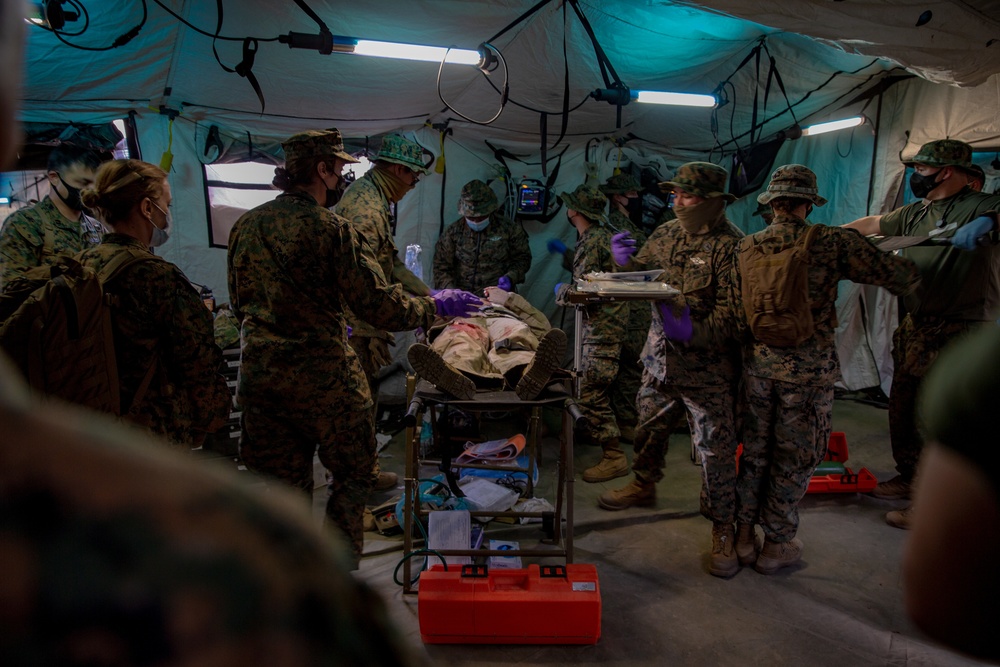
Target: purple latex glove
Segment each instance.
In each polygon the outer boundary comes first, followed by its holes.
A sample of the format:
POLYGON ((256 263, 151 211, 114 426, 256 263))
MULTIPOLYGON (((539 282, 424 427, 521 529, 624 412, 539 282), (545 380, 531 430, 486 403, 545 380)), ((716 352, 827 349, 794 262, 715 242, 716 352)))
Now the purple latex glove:
POLYGON ((611 241, 611 251, 614 262, 619 266, 626 266, 636 251, 636 241, 627 230, 613 235, 611 241))
POLYGON ((353 331, 353 327, 349 325, 347 325, 347 337, 350 338, 351 338, 353 331))
POLYGON ((466 317, 471 313, 477 312, 478 308, 483 303, 481 299, 472 293, 457 289, 445 289, 436 292, 433 296, 437 314, 446 317, 466 317))
POLYGON ((966 251, 971 251, 976 249, 979 241, 994 229, 995 223, 992 217, 984 215, 970 221, 955 231, 954 235, 951 238, 952 245, 966 251))
POLYGON ((506 275, 502 275, 498 280, 497 285, 500 289, 507 291, 511 291, 512 287, 511 279, 506 275))
POLYGON ((686 343, 690 341, 693 335, 693 325, 690 315, 690 307, 685 305, 682 311, 680 317, 676 317, 673 313, 669 305, 665 302, 659 300, 656 304, 661 317, 664 333, 668 339, 686 343))

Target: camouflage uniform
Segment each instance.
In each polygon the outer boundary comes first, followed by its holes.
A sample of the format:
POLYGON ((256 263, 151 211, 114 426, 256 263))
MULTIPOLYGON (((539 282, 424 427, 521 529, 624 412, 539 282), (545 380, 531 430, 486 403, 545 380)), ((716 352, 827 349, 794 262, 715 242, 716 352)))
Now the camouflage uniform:
MULTIPOLYGON (((902 255, 917 263, 922 279, 920 289, 903 301, 907 312, 894 333, 892 350, 894 366, 889 405, 890 434, 894 459, 900 476, 907 482, 912 481, 923 445, 916 412, 917 396, 922 379, 946 344, 980 322, 993 320, 1000 307, 1000 236, 995 229, 989 236, 990 242, 970 252, 951 246, 910 247, 903 250, 902 255)), ((925 236, 942 224, 957 223, 961 226, 982 215, 995 214, 1000 208, 1000 196, 983 194, 966 188, 950 197, 940 200, 915 202, 882 216, 880 222, 880 232, 886 235, 925 236)), ((925 144, 908 164, 919 163, 934 166, 969 166, 972 148, 960 141, 944 140, 925 144)))
POLYGON ((34 206, 26 207, 14 212, 6 219, 0 232, 0 289, 15 278, 22 276, 31 267, 52 265, 56 257, 62 255, 71 256, 100 243, 104 230, 102 224, 83 213, 79 221, 73 221, 64 217, 48 195, 34 206))
POLYGON ((235 224, 229 239, 229 292, 234 311, 242 323, 243 347, 237 399, 244 409, 241 454, 249 467, 282 479, 307 493, 313 488, 312 463, 317 447, 320 460, 333 476, 326 512, 328 519, 348 535, 358 557, 363 547, 362 515, 365 501, 374 486, 375 440, 372 396, 357 355, 347 341, 347 308, 364 313, 372 324, 383 329, 429 327, 436 313, 432 298, 406 298, 400 285, 388 285, 368 245, 361 241, 352 224, 318 205, 309 194, 293 190, 244 214, 235 224))
MULTIPOLYGON (((740 261, 733 261, 725 306, 696 326, 694 344, 704 340, 745 339, 744 360, 746 407, 744 416, 743 447, 737 485, 737 523, 744 524, 760 523, 768 541, 781 544, 793 540, 798 528, 798 503, 806 492, 810 478, 825 455, 830 435, 834 383, 839 377, 839 364, 835 343, 837 290, 840 279, 882 286, 899 295, 915 288, 920 279, 913 263, 883 252, 853 230, 822 226, 810 245, 808 282, 815 333, 797 347, 771 347, 751 337, 740 291, 743 276, 740 261)), ((767 191, 759 196, 759 203, 767 203, 777 197, 799 197, 821 206, 827 201, 817 195, 815 174, 802 165, 787 165, 774 170, 767 191)), ((810 226, 804 219, 779 212, 767 228, 738 242, 737 254, 755 244, 770 246, 777 251, 797 242, 810 226)))
MULTIPOLYGON (((347 187, 335 210, 337 215, 350 221, 358 237, 369 245, 385 278, 390 285, 400 285, 408 295, 430 296, 430 288, 408 269, 399 257, 392 231, 390 200, 376 181, 373 169, 347 187)), ((375 326, 349 309, 347 319, 353 330, 350 344, 358 356, 369 383, 372 395, 377 398, 377 375, 381 368, 391 362, 389 347, 394 340, 391 332, 375 326)), ((406 166, 425 172, 423 168, 417 169, 416 164, 420 154, 420 146, 399 137, 387 137, 383 142, 382 151, 373 159, 405 163, 394 157, 397 153, 407 158, 406 166)))
MULTIPOLYGON (((683 349, 667 339, 663 332, 662 321, 658 314, 652 320, 641 359, 645 368, 637 400, 639 419, 635 442, 637 454, 632 465, 639 483, 654 483, 661 480, 670 435, 686 414, 693 444, 702 465, 701 514, 716 523, 732 523, 734 519, 735 459, 737 440, 734 424, 734 400, 739 373, 739 355, 735 345, 728 341, 697 349, 683 349)), ((635 268, 664 269, 663 281, 682 291, 676 304, 689 306, 692 319, 708 316, 714 309, 727 307, 732 250, 742 235, 723 214, 705 234, 690 234, 677 222, 666 223, 654 230, 646 244, 634 257, 635 268)), ((669 185, 710 200, 716 198, 732 201, 732 196, 724 193, 727 174, 720 166, 697 162, 683 165, 669 185)))
POLYGON ((206 432, 217 430, 227 417, 231 407, 230 393, 220 372, 222 353, 215 343, 212 317, 195 289, 176 266, 151 254, 145 244, 130 236, 109 232, 99 245, 80 254, 81 263, 98 272, 121 252, 138 252, 150 254, 150 261, 140 261, 125 269, 109 288, 118 298, 111 314, 123 410, 130 406, 151 365, 157 365, 152 379, 138 406, 134 421, 165 437, 184 451, 201 444, 206 432))
POLYGON ((450 225, 438 240, 435 249, 433 265, 435 287, 439 289, 456 288, 482 295, 484 287, 497 285, 500 277, 506 276, 514 287, 523 282, 531 265, 531 255, 527 235, 521 225, 500 215, 497 211, 499 203, 496 196, 486 183, 476 180, 464 185, 458 211, 463 217, 450 225), (489 215, 489 222, 485 229, 474 231, 466 222, 465 217, 477 217, 489 215))
POLYGON ((67 406, 34 403, 4 358, 0 360, 0 542, 6 576, 0 579, 0 599, 4 600, 4 621, 0 626, 0 665, 275 665, 410 665, 410 658, 378 595, 348 573, 349 559, 343 543, 318 530, 307 510, 281 490, 260 495, 229 476, 168 452, 155 441, 100 415, 67 406))

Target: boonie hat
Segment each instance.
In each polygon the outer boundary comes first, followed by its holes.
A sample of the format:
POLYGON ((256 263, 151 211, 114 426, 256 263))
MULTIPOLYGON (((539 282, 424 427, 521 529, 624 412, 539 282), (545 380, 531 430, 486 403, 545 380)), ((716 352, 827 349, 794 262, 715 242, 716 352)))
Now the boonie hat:
POLYGON ((467 183, 462 187, 458 207, 459 213, 466 217, 473 217, 488 216, 499 208, 499 202, 497 196, 489 185, 481 180, 476 179, 467 183))
POLYGON ((926 143, 922 145, 916 155, 909 159, 901 160, 907 167, 916 164, 922 164, 930 166, 957 166, 967 169, 971 166, 972 150, 970 145, 962 141, 946 139, 926 143))
POLYGON ((570 209, 578 212, 589 219, 599 222, 604 219, 604 214, 607 203, 607 197, 595 187, 580 184, 572 193, 565 192, 559 195, 559 199, 570 209))
POLYGON ((332 128, 328 130, 313 130, 295 134, 281 144, 284 151, 286 164, 305 158, 334 156, 350 163, 356 163, 360 161, 346 152, 340 132, 332 128))
POLYGON ((397 134, 389 134, 383 140, 379 151, 373 161, 381 161, 403 165, 422 174, 430 173, 423 163, 423 147, 414 141, 405 138, 397 134))
POLYGON ((680 166, 672 180, 659 183, 659 187, 664 191, 679 189, 699 197, 708 198, 722 197, 726 202, 731 203, 736 200, 735 196, 725 192, 728 177, 728 173, 724 168, 709 162, 690 162, 680 166))
POLYGON ((817 180, 815 173, 806 166, 798 164, 789 164, 777 168, 772 174, 766 190, 757 197, 758 204, 767 204, 775 198, 784 197, 790 197, 808 200, 819 206, 825 205, 826 199, 818 195, 817 180))
POLYGON ((621 172, 610 177, 603 185, 599 186, 599 190, 606 195, 621 194, 625 194, 631 191, 639 192, 642 188, 641 184, 630 174, 625 172, 621 172))

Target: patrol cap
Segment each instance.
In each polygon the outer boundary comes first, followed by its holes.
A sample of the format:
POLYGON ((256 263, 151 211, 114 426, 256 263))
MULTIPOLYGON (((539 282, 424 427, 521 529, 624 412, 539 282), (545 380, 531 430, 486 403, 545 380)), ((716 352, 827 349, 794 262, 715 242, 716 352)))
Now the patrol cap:
POLYGON ((458 210, 461 215, 468 217, 488 216, 499 208, 499 202, 497 196, 489 185, 481 180, 475 179, 465 184, 462 188, 458 206, 458 210))
POLYGON ((421 145, 398 134, 391 134, 384 137, 378 154, 374 157, 374 161, 381 161, 403 165, 418 173, 425 174, 429 173, 423 162, 423 149, 421 145))
POLYGON ((808 200, 819 206, 825 205, 826 199, 818 195, 817 180, 815 173, 806 166, 798 164, 789 164, 777 168, 772 174, 766 190, 757 197, 758 204, 767 204, 775 198, 784 197, 790 197, 808 200))
POLYGON ((625 194, 631 191, 640 191, 642 187, 639 181, 634 178, 631 174, 625 172, 621 172, 612 176, 604 183, 598 189, 606 195, 625 194))
POLYGON ((902 160, 907 167, 916 164, 922 164, 930 166, 957 166, 967 169, 971 167, 972 149, 970 145, 962 141, 947 139, 943 139, 926 143, 922 145, 916 155, 909 159, 902 160))
POLYGON ((579 186, 571 193, 565 192, 559 195, 559 199, 570 209, 578 212, 589 219, 599 222, 604 219, 604 214, 607 203, 607 197, 595 187, 583 184, 579 186))
POLYGON ((281 144, 284 151, 286 164, 307 158, 334 156, 350 163, 356 163, 360 161, 344 151, 343 139, 339 131, 332 128, 328 130, 313 130, 295 134, 281 144))
POLYGON ((672 180, 659 183, 659 187, 664 191, 679 189, 696 196, 704 198, 723 198, 728 204, 736 200, 735 196, 725 192, 729 173, 724 168, 709 162, 690 162, 680 166, 672 180))

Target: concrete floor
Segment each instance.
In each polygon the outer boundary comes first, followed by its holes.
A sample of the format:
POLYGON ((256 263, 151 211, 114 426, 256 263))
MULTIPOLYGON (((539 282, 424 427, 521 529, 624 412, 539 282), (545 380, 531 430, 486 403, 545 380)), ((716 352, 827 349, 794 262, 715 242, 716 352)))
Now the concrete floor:
MULTIPOLYGON (((802 503, 799 535, 805 546, 802 566, 765 577, 746 567, 729 581, 709 576, 710 523, 699 515, 700 469, 690 462, 688 436, 674 435, 667 459, 666 477, 658 486, 656 508, 634 508, 613 514, 596 507, 596 496, 631 479, 627 477, 605 484, 587 484, 575 478, 575 562, 595 564, 599 574, 603 608, 602 633, 596 646, 425 645, 420 640, 416 595, 405 595, 393 581, 393 571, 402 555, 402 539, 366 534, 366 555, 357 574, 385 597, 392 617, 416 655, 440 665, 577 665, 595 663, 614 665, 807 665, 839 667, 858 665, 916 666, 981 664, 956 655, 924 638, 904 614, 899 560, 906 534, 883 523, 883 513, 906 504, 855 494, 808 495, 802 503)), ((866 467, 882 480, 894 475, 888 440, 887 414, 882 409, 854 401, 837 400, 834 410, 834 430, 846 432, 850 453, 849 468, 866 467)), ((546 436, 540 495, 553 500, 554 460, 559 440, 546 436)), ((403 472, 403 440, 399 434, 383 454, 383 467, 403 472)), ((518 539, 523 546, 533 546, 542 533, 533 526, 496 533, 496 537, 518 539)), ((598 459, 596 448, 576 451, 577 472, 598 459)), ((514 418, 489 426, 504 431, 521 430, 514 418)), ((390 499, 392 491, 373 500, 390 499)))

